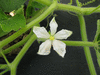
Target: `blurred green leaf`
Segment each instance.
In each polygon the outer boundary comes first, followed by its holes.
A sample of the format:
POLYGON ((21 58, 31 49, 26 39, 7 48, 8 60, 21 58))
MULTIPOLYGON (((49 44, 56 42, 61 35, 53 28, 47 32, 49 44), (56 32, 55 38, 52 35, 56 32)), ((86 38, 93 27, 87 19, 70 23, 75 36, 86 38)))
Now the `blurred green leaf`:
POLYGON ((16 14, 14 17, 11 17, 10 15, 7 15, 0 9, 0 37, 4 36, 5 35, 12 30, 18 30, 20 28, 24 27, 25 25, 27 23, 25 22, 25 18, 24 18, 24 11, 23 11, 23 6, 21 6, 21 8, 19 8, 18 10, 15 10, 15 14, 16 14), (18 14, 18 15, 17 14, 18 14), (20 15, 19 14, 20 14, 20 15), (16 16, 17 15, 17 16, 16 16), (20 24, 21 23, 21 24, 20 24), (14 27, 15 26, 15 27, 14 27))
POLYGON ((7 19, 7 18, 6 14, 1 10, 3 9, 0 9, 0 20, 2 20, 7 19))
POLYGON ((9 32, 4 32, 0 26, 0 37, 1 37, 7 34, 9 32))
POLYGON ((26 17, 28 18, 35 15, 37 12, 39 10, 45 7, 46 6, 35 1, 31 2, 31 4, 27 7, 26 12, 26 17), (35 9, 38 8, 38 10, 35 9))
POLYGON ((17 9, 27 1, 25 0, 0 0, 0 5, 1 9, 5 12, 10 12, 17 9))
POLYGON ((26 23, 25 17, 24 16, 20 14, 17 14, 13 17, 9 18, 6 20, 4 20, 0 21, 0 25, 3 31, 6 32, 10 32, 11 30, 15 30, 16 31, 20 28, 25 27, 26 23))
POLYGON ((26 11, 26 16, 28 19, 31 15, 32 16, 35 11, 35 9, 31 6, 29 6, 26 11))
POLYGON ((15 10, 15 14, 20 14, 24 15, 24 8, 23 10, 24 6, 23 4, 18 10, 15 10))
MULTIPOLYGON (((2 20, 6 20, 7 18, 6 14, 0 9, 0 22, 2 20)), ((1 37, 7 34, 7 32, 4 32, 0 26, 0 37, 1 37)))
POLYGON ((33 1, 32 4, 33 7, 41 9, 46 6, 35 1, 33 1))

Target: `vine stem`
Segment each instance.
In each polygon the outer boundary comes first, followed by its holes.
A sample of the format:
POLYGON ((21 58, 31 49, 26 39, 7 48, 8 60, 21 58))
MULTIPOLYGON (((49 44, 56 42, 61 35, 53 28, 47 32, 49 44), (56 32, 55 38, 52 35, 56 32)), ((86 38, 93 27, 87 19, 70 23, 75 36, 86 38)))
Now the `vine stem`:
POLYGON ((16 75, 16 65, 15 67, 12 63, 10 67, 11 67, 11 75, 16 75))
MULTIPOLYGON (((29 34, 30 35, 28 35, 23 39, 19 42, 15 44, 4 50, 2 50, 3 54, 5 54, 9 53, 13 50, 21 46, 25 43, 26 43, 33 33, 33 28, 32 28, 29 34)), ((37 24, 37 26, 40 26, 40 24, 37 24)), ((0 58, 2 56, 0 53, 0 58)))
POLYGON ((4 71, 0 73, 0 75, 2 75, 7 72, 9 71, 9 69, 5 69, 4 71))
MULTIPOLYGON (((30 35, 27 35, 24 39, 17 43, 8 48, 4 50, 1 51, 5 54, 9 53, 14 49, 19 47, 20 46, 21 46, 28 41, 28 40, 33 33, 32 29, 30 33, 28 34, 30 35)), ((2 56, 0 53, 0 58, 2 56)))
MULTIPOLYGON (((95 69, 91 55, 89 47, 84 47, 84 50, 86 58, 90 72, 91 75, 97 75, 95 69)), ((78 15, 79 21, 80 23, 81 35, 83 41, 88 41, 87 36, 85 24, 85 21, 83 15, 78 15)))
POLYGON ((27 42, 19 53, 16 57, 12 63, 13 64, 15 64, 17 66, 20 61, 28 49, 31 45, 37 38, 35 34, 33 34, 27 42))
MULTIPOLYGON (((63 42, 68 46, 81 46, 85 47, 83 46, 87 47, 85 46, 90 47, 97 47, 99 45, 97 44, 99 43, 89 42, 84 41, 86 42, 80 41, 61 41, 63 42)), ((26 38, 14 45, 2 51, 4 54, 10 53, 13 49, 17 48, 27 42, 27 41, 32 34, 30 33, 26 38)), ((0 58, 2 56, 0 53, 0 58)))
POLYGON ((2 52, 1 50, 0 54, 1 53, 7 64, 9 66, 10 63, 9 62, 6 57, 2 52))
MULTIPOLYGON (((57 3, 57 9, 56 10, 70 11, 75 13, 78 14, 89 15, 91 14, 87 14, 93 11, 94 10, 96 11, 92 12, 94 13, 100 13, 100 8, 98 9, 97 8, 98 7, 85 8, 87 7, 84 8, 85 7, 81 7, 83 8, 79 7, 67 4, 65 4, 57 3), (98 10, 96 10, 94 9, 96 9, 98 10)), ((47 1, 43 0, 35 0, 38 2, 48 6, 52 3, 50 0, 45 0, 47 1)))
POLYGON ((34 33, 26 43, 22 49, 16 57, 12 63, 11 62, 9 66, 11 70, 11 75, 16 75, 16 72, 17 66, 24 55, 28 49, 31 45, 36 39, 37 38, 35 34, 34 33))

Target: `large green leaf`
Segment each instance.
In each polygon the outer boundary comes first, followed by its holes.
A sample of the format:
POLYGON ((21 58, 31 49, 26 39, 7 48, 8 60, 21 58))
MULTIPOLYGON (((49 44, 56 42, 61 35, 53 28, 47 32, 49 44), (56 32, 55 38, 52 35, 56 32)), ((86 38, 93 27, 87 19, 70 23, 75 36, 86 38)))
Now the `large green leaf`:
POLYGON ((22 7, 17 10, 15 10, 15 14, 17 14, 13 17, 9 16, 11 15, 6 15, 0 8, 0 37, 4 36, 5 35, 12 30, 16 30, 15 31, 19 29, 20 28, 24 27, 26 25, 26 21, 24 17, 24 15, 23 6, 20 6, 22 7))
POLYGON ((3 31, 6 32, 10 32, 11 30, 15 30, 16 31, 20 28, 24 27, 26 25, 26 21, 24 16, 20 14, 16 14, 14 17, 8 18, 10 19, 0 21, 0 25, 3 31))
POLYGON ((2 8, 4 12, 9 12, 17 9, 22 5, 24 4, 26 0, 0 0, 0 7, 2 8))

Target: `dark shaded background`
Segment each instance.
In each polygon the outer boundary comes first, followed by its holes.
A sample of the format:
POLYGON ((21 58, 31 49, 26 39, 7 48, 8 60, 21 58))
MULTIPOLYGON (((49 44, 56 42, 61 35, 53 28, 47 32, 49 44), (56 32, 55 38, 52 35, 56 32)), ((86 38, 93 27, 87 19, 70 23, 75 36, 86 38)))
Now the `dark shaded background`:
MULTIPOLYGON (((29 49, 21 61, 18 66, 17 73, 17 75, 90 75, 90 74, 86 60, 84 52, 83 47, 79 47, 67 46, 66 48, 66 52, 67 52, 64 58, 62 58, 52 49, 51 48, 51 53, 47 56, 45 56, 37 55, 37 52, 39 48, 39 45, 37 41, 35 41, 29 49)), ((58 31, 62 29, 67 29, 73 31, 73 35, 66 40, 81 41, 80 28, 79 22, 77 16, 74 16, 68 13, 69 12, 61 11, 56 11, 55 14, 57 14, 56 20, 59 26, 58 27, 58 31)), ((96 31, 96 26, 97 28, 96 22, 97 24, 97 19, 100 19, 100 14, 96 13, 98 14, 94 14, 87 16, 85 16, 86 26, 87 30, 88 38, 89 41, 93 41, 96 31)), ((95 51, 93 47, 90 48, 93 59, 94 64, 98 75, 100 74, 100 69, 98 65, 97 60, 95 53, 95 51)), ((94 7, 99 5, 100 3, 100 1, 98 0, 95 1, 95 2, 84 7, 94 7)), ((40 26, 45 26, 46 28, 47 24, 47 19, 46 19, 40 23, 42 25, 40 26)), ((62 3, 69 3, 70 0, 61 0, 62 3)), ((10 56, 8 58, 11 62, 14 57, 10 56)), ((82 2, 86 2, 91 0, 79 0, 82 2)), ((75 0, 73 0, 73 5, 77 5, 75 3, 75 0)), ((5 75, 9 75, 9 71, 8 73, 4 74, 5 75)), ((49 26, 47 29, 49 30, 49 26)), ((52 18, 53 17, 49 18, 52 19, 52 18)))

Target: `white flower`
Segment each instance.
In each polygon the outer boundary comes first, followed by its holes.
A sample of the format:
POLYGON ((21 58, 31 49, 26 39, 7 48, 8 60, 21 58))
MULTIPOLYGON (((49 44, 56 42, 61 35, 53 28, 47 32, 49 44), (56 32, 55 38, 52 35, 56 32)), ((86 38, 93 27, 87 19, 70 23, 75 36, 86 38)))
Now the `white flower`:
POLYGON ((41 55, 48 55, 50 52, 51 45, 53 45, 53 49, 61 56, 64 57, 64 56, 66 52, 65 48, 66 50, 66 44, 61 41, 57 40, 58 39, 67 39, 72 33, 73 32, 65 29, 62 29, 62 30, 56 33, 58 25, 55 20, 55 16, 51 21, 50 24, 50 28, 51 34, 48 33, 44 27, 38 27, 34 26, 33 31, 36 35, 38 38, 43 38, 47 40, 41 44, 39 48, 38 54, 41 55))

